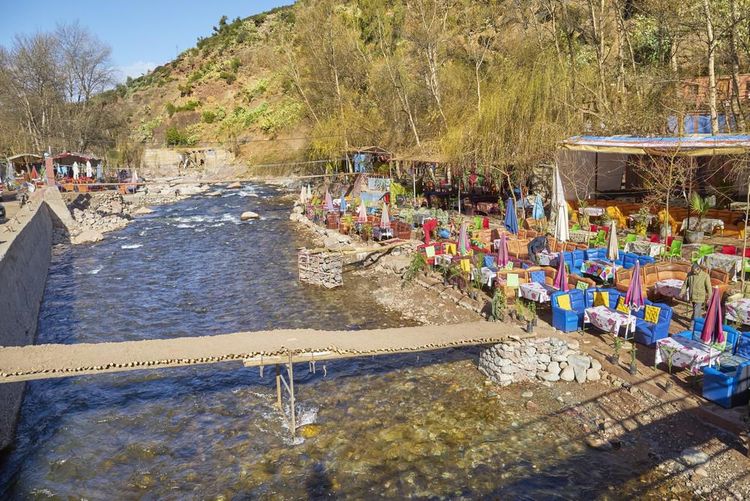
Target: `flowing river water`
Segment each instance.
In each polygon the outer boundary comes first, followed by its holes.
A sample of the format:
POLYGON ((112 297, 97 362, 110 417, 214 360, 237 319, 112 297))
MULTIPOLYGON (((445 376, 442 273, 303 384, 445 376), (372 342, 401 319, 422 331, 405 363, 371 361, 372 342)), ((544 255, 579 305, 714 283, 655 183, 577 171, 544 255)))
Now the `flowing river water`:
MULTIPOLYGON (((0 497, 13 499, 314 498, 335 495, 357 498, 388 497, 475 497, 580 499, 601 496, 617 485, 618 495, 639 491, 639 475, 606 455, 593 455, 579 442, 580 422, 557 413, 563 406, 547 388, 536 390, 535 401, 544 413, 526 413, 515 389, 498 396, 474 367, 478 349, 455 349, 432 354, 390 356, 327 363, 327 376, 298 365, 295 376, 302 435, 293 440, 275 404, 274 379, 269 369, 261 379, 258 369, 239 368, 235 365, 145 371, 31 382, 28 386, 14 449, 0 463, 0 497)), ((289 200, 267 185, 245 185, 241 190, 225 191, 222 197, 197 197, 157 209, 97 244, 55 250, 39 321, 38 343, 80 343, 192 336, 251 330, 303 327, 326 329, 351 329, 413 325, 409 321, 378 306, 368 293, 371 283, 347 274, 344 287, 330 292, 299 284, 296 279, 296 249, 306 243, 288 220, 289 200), (262 219, 241 224, 238 215, 248 209, 262 214, 262 219)))

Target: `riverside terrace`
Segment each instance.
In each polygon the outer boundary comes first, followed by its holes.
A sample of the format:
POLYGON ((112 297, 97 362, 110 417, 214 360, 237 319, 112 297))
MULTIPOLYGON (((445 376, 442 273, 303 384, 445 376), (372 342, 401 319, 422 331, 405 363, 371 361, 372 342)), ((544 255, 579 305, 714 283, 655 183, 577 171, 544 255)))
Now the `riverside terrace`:
MULTIPOLYGON (((353 238, 391 244, 400 240, 420 239, 404 273, 405 280, 423 274, 451 286, 484 306, 484 315, 493 319, 519 323, 532 333, 539 319, 547 320, 556 330, 573 335, 586 331, 609 348, 601 350, 613 363, 637 374, 657 370, 668 375, 664 385, 668 390, 680 383, 718 406, 747 414, 750 372, 750 299, 745 299, 740 290, 750 263, 743 255, 744 230, 730 236, 730 223, 713 226, 702 244, 687 244, 678 225, 673 234, 661 239, 658 212, 647 218, 627 217, 627 205, 577 207, 569 203, 552 204, 552 214, 542 198, 533 194, 520 202, 534 217, 519 217, 514 198, 506 200, 504 213, 488 215, 475 210, 472 216, 439 209, 401 208, 370 197, 343 196, 335 201, 327 190, 340 188, 331 184, 318 188, 318 194, 304 188, 294 210, 296 217, 305 218, 353 238), (711 289, 703 307, 709 307, 706 317, 692 318, 692 311, 682 287, 694 263, 704 270, 711 289), (530 244, 540 237, 545 237, 548 245, 542 252, 529 254, 530 244)), ((723 213, 716 211, 708 214, 727 218, 723 213)), ((565 200, 554 192, 552 200, 565 200)))

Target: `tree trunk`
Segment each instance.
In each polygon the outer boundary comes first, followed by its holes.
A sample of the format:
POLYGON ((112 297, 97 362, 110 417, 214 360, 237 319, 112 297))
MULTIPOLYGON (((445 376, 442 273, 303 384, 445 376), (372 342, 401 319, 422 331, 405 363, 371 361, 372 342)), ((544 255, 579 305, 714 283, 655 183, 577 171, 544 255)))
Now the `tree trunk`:
POLYGON ((703 0, 703 6, 706 19, 706 32, 708 40, 708 66, 709 88, 709 108, 711 123, 711 134, 716 136, 719 132, 719 128, 717 106, 716 81, 715 68, 715 57, 716 41, 714 33, 714 29, 712 21, 710 4, 709 0, 703 0))
POLYGON ((729 35, 730 41, 730 50, 731 56, 733 96, 731 103, 733 116, 734 115, 737 128, 740 132, 746 132, 746 124, 743 110, 741 104, 741 92, 739 84, 740 63, 739 61, 737 35, 737 26, 740 21, 736 0, 730 0, 731 18, 731 26, 729 35))

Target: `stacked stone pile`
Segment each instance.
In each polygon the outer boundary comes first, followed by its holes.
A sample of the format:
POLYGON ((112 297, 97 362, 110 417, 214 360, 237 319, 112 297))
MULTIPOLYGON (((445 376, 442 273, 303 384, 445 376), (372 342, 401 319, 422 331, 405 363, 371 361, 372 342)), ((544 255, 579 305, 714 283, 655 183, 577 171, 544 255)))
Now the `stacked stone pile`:
POLYGON ((343 285, 343 255, 335 253, 312 253, 306 249, 302 249, 298 255, 299 280, 304 283, 322 286, 329 289, 339 287, 343 285))
POLYGON ((579 341, 553 338, 537 338, 539 339, 512 340, 495 345, 480 353, 479 370, 494 382, 503 386, 524 381, 541 380, 551 382, 562 381, 576 381, 580 383, 599 380, 601 368, 599 361, 579 352, 579 341))
POLYGON ((106 192, 101 194, 91 195, 79 195, 70 205, 71 214, 82 230, 93 230, 101 233, 120 229, 126 226, 131 219, 130 213, 132 206, 124 201, 121 194, 114 192, 106 192))

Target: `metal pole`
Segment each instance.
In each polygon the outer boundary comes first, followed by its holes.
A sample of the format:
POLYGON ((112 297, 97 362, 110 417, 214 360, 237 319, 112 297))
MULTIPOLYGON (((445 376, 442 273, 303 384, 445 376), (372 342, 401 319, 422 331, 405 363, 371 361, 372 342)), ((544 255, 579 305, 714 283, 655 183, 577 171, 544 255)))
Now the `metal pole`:
POLYGON ((295 397, 294 387, 293 376, 294 378, 293 369, 293 361, 291 352, 289 352, 288 376, 289 376, 290 403, 291 425, 291 432, 294 436, 296 432, 295 397))
POLYGON ((282 393, 281 380, 280 365, 276 363, 275 368, 275 373, 276 387, 277 405, 280 411, 282 409, 282 393))

